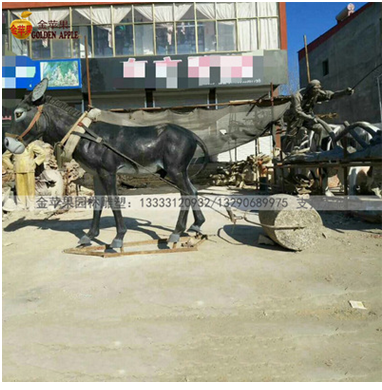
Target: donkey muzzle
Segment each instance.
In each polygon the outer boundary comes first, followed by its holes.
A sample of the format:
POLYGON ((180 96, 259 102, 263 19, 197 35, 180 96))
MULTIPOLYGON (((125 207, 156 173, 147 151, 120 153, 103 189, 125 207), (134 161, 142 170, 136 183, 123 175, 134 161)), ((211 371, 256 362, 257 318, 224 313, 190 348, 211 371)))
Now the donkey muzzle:
POLYGON ((14 138, 9 137, 5 137, 4 140, 4 145, 11 153, 16 154, 20 154, 24 152, 25 150, 25 145, 21 142, 14 138))

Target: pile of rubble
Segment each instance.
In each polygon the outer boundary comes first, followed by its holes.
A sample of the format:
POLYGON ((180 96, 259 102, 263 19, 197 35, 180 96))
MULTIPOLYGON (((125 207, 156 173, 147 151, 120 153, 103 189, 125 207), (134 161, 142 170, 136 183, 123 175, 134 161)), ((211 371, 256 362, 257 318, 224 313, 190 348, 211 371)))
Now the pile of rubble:
POLYGON ((217 167, 217 172, 209 176, 212 181, 212 184, 218 186, 235 186, 242 189, 246 185, 255 185, 259 183, 261 177, 266 178, 268 173, 266 167, 272 164, 272 157, 264 154, 261 154, 257 156, 252 155, 248 156, 246 160, 227 164, 224 166, 217 167))
POLYGON ((284 191, 289 194, 298 195, 306 195, 312 193, 314 183, 314 179, 310 179, 306 176, 302 174, 289 174, 284 180, 284 191))

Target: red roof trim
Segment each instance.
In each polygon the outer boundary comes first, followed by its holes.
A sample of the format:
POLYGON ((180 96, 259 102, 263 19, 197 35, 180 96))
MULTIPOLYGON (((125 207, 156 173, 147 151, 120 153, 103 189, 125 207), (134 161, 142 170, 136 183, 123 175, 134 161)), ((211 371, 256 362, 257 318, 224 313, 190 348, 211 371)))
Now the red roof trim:
MULTIPOLYGON (((312 52, 315 49, 334 35, 346 25, 356 18, 360 14, 373 5, 373 3, 369 2, 362 7, 357 11, 344 20, 345 21, 340 22, 332 28, 316 39, 308 45, 308 53, 312 52)), ((298 50, 299 62, 305 57, 305 48, 298 50)))
POLYGON ((50 2, 2 2, 2 9, 18 9, 25 10, 23 9, 46 8, 67 7, 78 6, 82 6, 103 5, 115 5, 132 4, 132 2, 122 2, 124 3, 118 2, 54 2, 48 3, 50 2))

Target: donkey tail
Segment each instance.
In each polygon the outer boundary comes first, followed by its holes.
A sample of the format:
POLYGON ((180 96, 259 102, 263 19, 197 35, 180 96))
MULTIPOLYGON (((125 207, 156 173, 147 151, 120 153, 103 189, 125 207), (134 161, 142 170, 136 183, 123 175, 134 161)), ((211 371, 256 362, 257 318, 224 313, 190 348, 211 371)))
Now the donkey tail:
POLYGON ((200 174, 206 167, 209 161, 209 153, 207 147, 205 143, 199 136, 194 133, 193 134, 193 135, 197 143, 200 147, 202 150, 204 154, 204 161, 202 166, 197 173, 196 173, 192 176, 189 178, 193 178, 200 174))

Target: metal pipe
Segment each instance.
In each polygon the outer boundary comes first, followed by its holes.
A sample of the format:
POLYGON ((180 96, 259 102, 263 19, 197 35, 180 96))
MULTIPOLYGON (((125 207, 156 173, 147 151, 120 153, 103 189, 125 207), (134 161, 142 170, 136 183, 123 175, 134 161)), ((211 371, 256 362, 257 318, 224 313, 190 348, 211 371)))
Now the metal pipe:
POLYGON ((86 64, 87 81, 88 99, 88 103, 91 107, 92 103, 91 95, 90 78, 89 66, 88 49, 88 44, 87 35, 85 35, 85 46, 86 64))
POLYGON ((307 75, 308 82, 309 84, 311 80, 310 75, 310 69, 309 64, 308 51, 306 35, 304 35, 304 41, 305 51, 306 59, 307 75))
POLYGON ((380 80, 382 76, 382 74, 377 77, 378 92, 379 100, 380 115, 381 119, 381 124, 382 122, 382 103, 381 90, 380 86, 381 82, 380 80))

